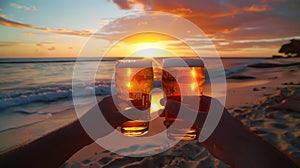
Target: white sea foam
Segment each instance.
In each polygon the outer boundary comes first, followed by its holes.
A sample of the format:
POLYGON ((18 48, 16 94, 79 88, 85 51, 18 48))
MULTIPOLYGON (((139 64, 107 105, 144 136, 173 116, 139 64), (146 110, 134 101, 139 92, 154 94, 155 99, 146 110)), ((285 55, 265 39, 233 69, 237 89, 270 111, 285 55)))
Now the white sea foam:
POLYGON ((72 96, 91 96, 92 94, 99 95, 106 95, 110 94, 110 92, 111 82, 105 81, 99 81, 95 82, 95 94, 92 89, 92 84, 81 85, 77 87, 83 88, 82 89, 82 91, 78 94, 72 94, 72 86, 70 85, 57 85, 36 87, 26 88, 21 88, 14 90, 9 90, 0 92, 0 110, 10 107, 28 104, 35 102, 51 102, 58 101, 62 99, 65 99, 72 98, 72 96))

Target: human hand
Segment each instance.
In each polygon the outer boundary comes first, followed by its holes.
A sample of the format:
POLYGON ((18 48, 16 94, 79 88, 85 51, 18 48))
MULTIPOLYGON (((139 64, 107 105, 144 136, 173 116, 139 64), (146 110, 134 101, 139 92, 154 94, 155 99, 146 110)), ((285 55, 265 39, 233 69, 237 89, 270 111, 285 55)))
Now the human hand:
MULTIPOLYGON (((0 165, 3 167, 61 167, 65 162, 68 159, 75 153, 87 145, 91 144, 97 139, 102 137, 114 131, 116 127, 120 125, 126 121, 130 120, 119 112, 116 107, 112 96, 107 96, 100 101, 99 103, 89 110, 77 120, 58 129, 38 139, 23 145, 19 147, 1 154, 0 159, 0 165), (105 122, 99 122, 99 116, 100 110, 105 118, 105 119, 109 124, 105 122), (36 160, 33 163, 32 160, 36 160)), ((122 113, 126 114, 129 113, 133 116, 139 117, 140 114, 140 110, 131 109, 122 113)))
POLYGON ((107 122, 109 122, 112 127, 115 128, 123 124, 124 122, 128 121, 142 119, 140 118, 145 118, 145 115, 147 115, 149 111, 144 107, 139 107, 131 108, 127 110, 123 111, 119 111, 115 103, 115 97, 113 96, 108 96, 104 98, 98 103, 98 105, 100 110, 105 118, 107 122))
MULTIPOLYGON (((223 107, 221 103, 214 99, 206 96, 202 96, 200 100, 200 105, 198 110, 193 110, 188 106, 194 106, 187 104, 183 104, 175 100, 168 100, 166 104, 165 109, 172 113, 175 116, 177 116, 181 105, 181 109, 185 114, 192 113, 198 113, 196 120, 187 117, 186 120, 191 121, 195 121, 194 124, 196 124, 200 131, 204 123, 211 105, 212 104, 219 107, 214 109, 223 109, 222 116, 217 126, 211 135, 205 141, 201 143, 207 150, 217 158, 228 164, 233 167, 263 167, 261 168, 270 167, 300 167, 300 163, 292 157, 282 152, 272 145, 266 142, 259 137, 253 133, 238 120, 229 114, 227 110, 223 107)), ((189 99, 193 100, 193 97, 189 97, 189 99)))
MULTIPOLYGON (((208 113, 210 109, 211 103, 220 107, 215 109, 223 109, 222 116, 217 126, 210 137, 201 143, 210 153, 221 160, 230 165, 236 165, 235 162, 242 149, 246 149, 243 146, 245 141, 241 141, 239 137, 245 137, 245 139, 251 140, 252 135, 249 135, 249 130, 243 126, 241 122, 230 115, 223 105, 216 100, 210 97, 205 96, 201 96, 200 99, 199 107, 194 107, 194 104, 184 104, 180 102, 173 99, 169 99, 166 104, 165 109, 175 117, 177 116, 180 108, 185 115, 181 119, 192 122, 195 124, 198 129, 198 134, 200 133, 208 113), (196 119, 188 116, 197 116, 196 119), (197 115, 194 114, 197 113, 197 115)), ((191 96, 189 97, 184 97, 185 102, 192 102, 197 97, 191 96)), ((160 116, 164 116, 164 112, 163 114, 160 116)))

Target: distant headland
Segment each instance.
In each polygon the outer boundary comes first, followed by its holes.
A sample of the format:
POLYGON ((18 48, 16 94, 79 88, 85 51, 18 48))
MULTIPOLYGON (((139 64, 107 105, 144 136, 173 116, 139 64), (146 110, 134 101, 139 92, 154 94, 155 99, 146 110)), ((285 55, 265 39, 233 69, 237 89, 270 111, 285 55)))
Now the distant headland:
POLYGON ((283 44, 281 47, 278 52, 280 53, 284 53, 284 57, 283 55, 273 55, 272 58, 287 58, 300 57, 300 40, 294 39, 293 39, 289 41, 291 42, 286 44, 283 44))

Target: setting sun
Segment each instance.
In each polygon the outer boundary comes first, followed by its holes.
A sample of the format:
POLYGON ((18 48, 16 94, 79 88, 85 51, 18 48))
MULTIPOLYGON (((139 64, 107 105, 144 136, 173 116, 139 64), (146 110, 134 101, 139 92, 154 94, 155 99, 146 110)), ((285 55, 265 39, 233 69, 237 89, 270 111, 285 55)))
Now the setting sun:
POLYGON ((167 56, 166 51, 167 50, 165 45, 160 43, 161 42, 136 42, 138 43, 134 44, 131 45, 133 52, 131 55, 132 56, 139 57, 143 57, 150 58, 160 56, 167 56))
MULTIPOLYGON (((161 47, 153 48, 155 47, 148 47, 146 46, 144 47, 140 46, 142 47, 138 47, 136 52, 135 52, 130 56, 139 57, 149 58, 158 57, 163 57, 174 56, 177 54, 175 54, 169 50, 165 48, 161 47)), ((153 46, 154 45, 150 45, 148 46, 153 46)))
POLYGON ((181 56, 193 56, 194 54, 193 50, 182 41, 168 35, 152 32, 142 32, 144 33, 139 33, 128 37, 123 39, 113 46, 110 49, 106 54, 106 56, 112 56, 131 57, 129 56, 136 57, 143 57, 147 58, 158 57, 181 56))

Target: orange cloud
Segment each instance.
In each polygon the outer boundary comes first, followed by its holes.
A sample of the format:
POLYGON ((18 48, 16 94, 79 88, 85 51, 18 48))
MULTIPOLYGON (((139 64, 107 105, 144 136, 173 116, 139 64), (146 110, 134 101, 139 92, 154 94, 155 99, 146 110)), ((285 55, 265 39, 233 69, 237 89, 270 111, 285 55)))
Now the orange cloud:
POLYGON ((232 33, 232 32, 240 30, 240 28, 238 27, 233 27, 235 28, 227 29, 227 28, 223 30, 223 33, 226 34, 232 33))
POLYGON ((242 13, 242 11, 238 9, 235 9, 233 10, 220 13, 217 13, 211 16, 211 17, 215 18, 220 17, 225 17, 232 16, 242 13))
POLYGON ((53 42, 40 42, 35 44, 37 45, 35 46, 42 47, 46 45, 53 44, 53 42))
MULTIPOLYGON (((157 0, 148 1, 136 0, 130 0, 131 4, 134 3, 139 4, 143 4, 143 6, 147 6, 151 5, 152 10, 156 11, 160 11, 167 12, 179 15, 191 21, 203 29, 205 33, 211 36, 217 33, 221 33, 223 32, 228 34, 232 30, 236 30, 236 27, 239 27, 239 22, 235 22, 239 18, 234 18, 234 17, 243 13, 243 8, 238 6, 247 6, 252 5, 244 2, 239 1, 235 3, 225 3, 220 1, 188 0, 190 1, 182 0, 163 0, 165 1, 157 0), (246 5, 242 4, 246 3, 246 5)), ((119 7, 124 6, 126 0, 122 0, 123 4, 115 2, 119 7)))
POLYGON ((122 9, 131 9, 133 4, 133 2, 132 1, 124 0, 113 0, 114 3, 118 4, 118 6, 122 9))
POLYGON ((56 29, 46 28, 38 27, 23 23, 10 20, 7 19, 1 16, 0 17, 0 24, 4 26, 17 28, 26 29, 31 29, 41 31, 54 33, 66 35, 78 36, 85 37, 89 36, 93 34, 93 32, 85 30, 81 31, 74 30, 60 29, 56 29))
POLYGON ((79 44, 70 43, 50 42, 45 41, 37 43, 33 42, 20 42, 2 41, 4 42, 0 42, 0 57, 4 58, 8 57, 15 58, 21 58, 28 57, 32 58, 36 57, 38 58, 49 57, 76 57, 80 51, 81 45, 79 44))
MULTIPOLYGON (((249 36, 260 38, 284 37, 298 35, 300 27, 300 23, 296 22, 300 15, 300 10, 296 7, 300 5, 300 2, 291 0, 268 0, 250 1, 230 0, 226 1, 218 0, 213 1, 197 0, 153 0, 149 1, 139 0, 119 0, 123 2, 123 5, 127 2, 134 6, 134 4, 141 4, 144 6, 151 6, 152 11, 160 11, 167 12, 183 16, 185 18, 191 21, 201 28, 204 32, 212 37, 226 38, 231 39, 249 36), (254 30, 244 29, 248 27, 263 27, 260 29, 254 30), (279 35, 278 31, 282 32, 279 35)), ((122 6, 118 1, 114 1, 117 5, 122 6)))
POLYGON ((0 42, 0 47, 6 47, 17 46, 27 44, 23 42, 0 42))
MULTIPOLYGON (((264 0, 252 1, 230 0, 226 1, 220 0, 207 1, 203 0, 151 0, 147 1, 143 0, 122 0, 123 5, 114 0, 114 2, 121 7, 127 2, 131 4, 127 8, 133 7, 137 4, 144 6, 144 10, 150 9, 153 11, 159 11, 166 12, 182 16, 195 24, 205 32, 210 39, 223 39, 221 40, 212 40, 220 52, 222 56, 239 56, 243 55, 248 56, 268 56, 277 53, 278 48, 275 46, 279 46, 292 37, 299 37, 300 22, 297 22, 300 15, 299 4, 300 6, 300 1, 290 0, 264 0), (152 6, 147 9, 146 6, 152 6)), ((176 28, 170 29, 167 31, 176 31, 176 28)), ((124 21, 122 25, 128 23, 124 21)))
POLYGON ((169 11, 171 12, 169 13, 176 13, 178 15, 182 16, 186 16, 192 14, 192 10, 189 8, 177 8, 169 11))
POLYGON ((251 12, 262 12, 267 10, 270 8, 266 5, 259 6, 254 4, 249 7, 243 9, 246 11, 251 12))
POLYGON ((55 47, 51 47, 47 49, 50 51, 52 51, 56 49, 55 47))

